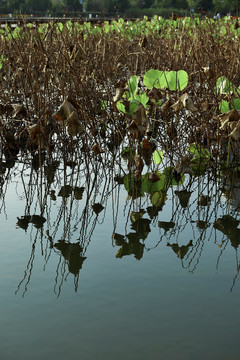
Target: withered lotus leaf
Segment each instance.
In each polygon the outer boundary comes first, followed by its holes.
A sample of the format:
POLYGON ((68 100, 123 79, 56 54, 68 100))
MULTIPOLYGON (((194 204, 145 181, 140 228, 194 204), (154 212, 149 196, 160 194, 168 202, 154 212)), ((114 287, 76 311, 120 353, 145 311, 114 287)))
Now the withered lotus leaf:
POLYGON ((149 92, 148 95, 150 98, 156 100, 154 101, 159 101, 161 99, 162 95, 160 90, 153 87, 149 92))
POLYGON ((230 134, 228 135, 236 141, 238 141, 240 138, 240 112, 234 109, 219 116, 216 118, 220 121, 221 125, 220 129, 223 130, 229 130, 230 134))
POLYGON ((127 130, 135 137, 137 137, 139 133, 142 134, 145 132, 145 126, 139 125, 133 120, 132 120, 130 124, 127 126, 127 130))
POLYGON ((37 122, 37 123, 28 127, 28 130, 27 128, 30 138, 31 142, 36 145, 41 146, 45 145, 44 144, 44 130, 40 122, 37 122))
POLYGON ((23 105, 19 104, 14 104, 12 105, 13 113, 13 118, 15 118, 19 116, 25 116, 27 115, 27 111, 25 107, 23 105))
POLYGON ((190 165, 191 161, 191 158, 187 155, 186 155, 181 158, 180 162, 177 163, 174 169, 178 174, 187 174, 193 175, 194 173, 190 165))
POLYGON ((231 110, 219 116, 218 117, 222 126, 225 125, 226 121, 228 122, 232 122, 237 121, 240 119, 240 112, 234 109, 235 110, 231 110))
POLYGON ((92 150, 96 156, 97 155, 98 155, 104 152, 104 150, 100 147, 98 143, 96 143, 92 146, 92 150))
POLYGON ((161 107, 162 112, 165 114, 167 113, 169 109, 174 103, 174 102, 171 98, 167 100, 161 107))
POLYGON ((72 112, 76 112, 77 114, 77 110, 75 108, 69 101, 65 100, 64 101, 60 106, 58 110, 52 115, 54 119, 55 119, 58 121, 63 122, 68 119, 72 112))
POLYGON ((78 114, 75 112, 77 111, 73 111, 67 119, 66 123, 67 127, 67 131, 70 136, 76 136, 78 133, 79 135, 82 134, 84 132, 84 128, 82 124, 79 119, 78 114))
POLYGON ((240 137, 240 121, 238 121, 238 122, 232 131, 229 136, 235 140, 235 141, 239 141, 240 137))
POLYGON ((160 180, 160 178, 157 174, 153 172, 154 173, 149 174, 148 179, 152 182, 154 183, 160 180))
POLYGON ((174 109, 174 111, 178 112, 185 108, 190 111, 193 112, 195 112, 199 110, 195 107, 191 98, 186 92, 185 94, 181 95, 177 102, 176 102, 170 107, 174 109))
POLYGON ((123 94, 126 90, 126 88, 116 88, 116 93, 113 98, 113 100, 115 103, 119 101, 121 98, 123 94))
POLYGON ((139 108, 135 110, 133 114, 133 119, 136 123, 138 125, 146 125, 147 121, 145 109, 143 105, 141 105, 138 107, 139 108))

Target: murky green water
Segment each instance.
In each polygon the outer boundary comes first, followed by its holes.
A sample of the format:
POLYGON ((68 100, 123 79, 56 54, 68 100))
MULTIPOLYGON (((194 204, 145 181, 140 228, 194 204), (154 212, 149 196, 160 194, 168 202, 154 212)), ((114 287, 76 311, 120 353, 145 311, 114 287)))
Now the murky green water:
MULTIPOLYGON (((240 312, 239 299, 240 295, 238 247, 240 242, 239 213, 222 194, 218 185, 209 184, 198 178, 190 193, 174 193, 186 189, 187 180, 181 187, 174 186, 170 189, 162 208, 153 209, 149 198, 128 198, 124 186, 108 181, 108 174, 102 174, 93 187, 81 174, 74 182, 70 175, 58 173, 57 180, 48 188, 47 176, 30 170, 21 172, 14 168, 6 171, 1 185, 0 288, 1 329, 0 334, 0 358, 4 360, 19 359, 80 359, 84 360, 103 359, 119 360, 174 359, 236 359, 239 353, 239 324, 240 312), (64 183, 69 185, 64 194, 60 193, 64 183), (102 204, 103 208, 93 204, 102 204)), ((232 200, 236 205, 239 188, 236 187, 232 200)))

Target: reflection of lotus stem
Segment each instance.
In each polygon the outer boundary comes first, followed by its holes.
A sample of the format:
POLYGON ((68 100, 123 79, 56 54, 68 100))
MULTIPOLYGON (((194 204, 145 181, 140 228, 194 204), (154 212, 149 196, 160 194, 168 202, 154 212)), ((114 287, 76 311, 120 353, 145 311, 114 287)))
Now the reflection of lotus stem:
POLYGON ((229 137, 228 144, 228 148, 227 163, 227 167, 229 167, 230 163, 230 156, 231 144, 231 140, 229 137))

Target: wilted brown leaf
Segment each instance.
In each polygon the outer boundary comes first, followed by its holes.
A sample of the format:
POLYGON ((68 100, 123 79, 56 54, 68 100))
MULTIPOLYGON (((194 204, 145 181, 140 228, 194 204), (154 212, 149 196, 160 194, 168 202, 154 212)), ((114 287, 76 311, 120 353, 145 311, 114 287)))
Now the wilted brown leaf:
POLYGON ((12 105, 13 113, 13 118, 20 117, 18 116, 23 117, 27 115, 27 111, 25 107, 22 105, 18 104, 14 104, 12 105))
POLYGON ((31 142, 36 145, 43 147, 45 143, 44 136, 44 131, 42 126, 40 122, 37 122, 37 123, 33 125, 28 127, 28 130, 27 128, 30 138, 31 142))
POLYGON ((54 119, 56 119, 58 121, 63 122, 68 119, 68 117, 73 113, 71 112, 76 112, 77 114, 77 110, 75 108, 69 101, 65 100, 60 106, 58 110, 52 115, 54 119))
POLYGON ((123 94, 126 90, 126 88, 117 88, 116 91, 116 93, 114 97, 113 96, 113 100, 115 103, 119 101, 121 98, 123 94))
POLYGON ((78 114, 74 111, 73 111, 68 118, 66 122, 67 127, 67 131, 70 136, 76 136, 78 133, 79 135, 82 134, 84 132, 84 128, 78 117, 78 114))
POLYGON ((178 101, 171 106, 174 110, 174 111, 178 112, 182 110, 183 108, 187 108, 185 109, 188 110, 192 112, 195 112, 199 110, 195 107, 191 98, 191 97, 186 93, 182 95, 181 96, 178 101))
POLYGON ((104 150, 100 147, 98 143, 96 143, 92 146, 92 150, 96 156, 97 155, 98 155, 104 152, 104 150))

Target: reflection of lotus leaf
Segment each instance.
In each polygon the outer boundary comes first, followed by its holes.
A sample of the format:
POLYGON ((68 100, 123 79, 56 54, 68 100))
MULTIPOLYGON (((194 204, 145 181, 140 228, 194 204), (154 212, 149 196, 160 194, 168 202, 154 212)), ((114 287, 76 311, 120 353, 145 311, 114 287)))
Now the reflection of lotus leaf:
POLYGON ((149 175, 150 177, 151 173, 148 173, 142 176, 142 185, 141 187, 142 191, 150 194, 154 194, 155 192, 159 192, 163 190, 166 186, 166 180, 165 176, 161 173, 159 172, 154 173, 159 177, 159 180, 155 182, 153 182, 150 180, 149 179, 149 175))
POLYGON ((156 207, 163 207, 163 204, 164 206, 166 199, 167 201, 167 196, 165 191, 160 191, 153 193, 151 197, 151 203, 156 207))
POLYGON ((183 208, 186 208, 188 206, 190 197, 192 193, 191 191, 183 190, 181 191, 175 191, 175 194, 178 196, 179 200, 180 203, 183 208))
POLYGON ((130 214, 130 219, 133 224, 136 220, 137 220, 141 219, 144 214, 145 214, 145 210, 144 209, 140 209, 140 211, 136 212, 132 211, 130 214))
POLYGON ((208 227, 208 223, 207 222, 202 220, 198 220, 197 223, 197 227, 200 229, 206 229, 208 227))
POLYGON ((93 211, 98 215, 104 208, 100 203, 96 203, 92 205, 93 211))
POLYGON ((65 198, 70 196, 72 192, 72 186, 68 185, 63 185, 58 194, 58 196, 65 198))
POLYGON ((203 206, 208 206, 211 200, 211 198, 209 196, 205 195, 201 195, 198 201, 198 205, 203 206))
POLYGON ((183 259, 187 253, 189 249, 189 247, 193 247, 192 240, 186 245, 179 246, 178 244, 171 244, 167 243, 167 246, 170 246, 172 249, 177 255, 180 259, 183 259))
POLYGON ((21 227, 22 229, 27 230, 29 223, 31 223, 37 228, 41 228, 46 221, 46 220, 43 216, 37 215, 31 215, 33 216, 27 215, 29 216, 23 216, 20 218, 16 218, 18 219, 17 224, 17 226, 21 227))
POLYGON ((32 215, 31 219, 31 223, 33 223, 36 228, 41 228, 46 221, 46 220, 43 216, 37 215, 32 215))
POLYGON ((121 246, 125 244, 126 243, 125 238, 123 235, 116 233, 115 232, 112 236, 112 237, 115 241, 116 246, 121 246))
POLYGON ((169 186, 182 184, 186 178, 183 176, 180 177, 179 181, 175 180, 172 168, 166 168, 163 173, 158 172, 154 172, 154 181, 152 181, 152 173, 147 173, 141 176, 140 180, 135 178, 130 174, 124 175, 124 184, 128 194, 134 198, 144 196, 144 193, 147 193, 151 195, 151 201, 154 206, 159 207, 163 205, 166 198, 166 191, 169 186))
POLYGON ((171 222, 162 221, 158 221, 158 225, 159 227, 165 229, 163 230, 167 231, 172 228, 174 228, 175 224, 174 222, 170 221, 171 222))
POLYGON ((128 174, 124 176, 124 184, 129 196, 130 196, 135 199, 136 198, 143 196, 144 196, 144 193, 141 188, 141 179, 139 182, 139 179, 135 179, 131 174, 128 174))
POLYGON ((83 193, 85 188, 83 187, 75 187, 74 190, 74 196, 76 200, 81 200, 83 196, 83 193))
POLYGON ((142 234, 140 233, 134 232, 136 233, 131 232, 130 233, 126 235, 127 239, 131 242, 139 242, 142 238, 144 241, 142 234))
POLYGON ((144 249, 144 245, 140 243, 134 242, 135 243, 124 244, 118 251, 116 255, 116 258, 122 258, 123 256, 130 255, 135 255, 135 257, 138 261, 139 260, 142 258, 144 249))
POLYGON ((70 272, 75 275, 77 275, 81 269, 83 263, 86 258, 86 257, 81 256, 82 248, 79 244, 80 243, 67 243, 63 240, 61 240, 57 242, 59 243, 54 244, 54 247, 61 251, 61 252, 64 257, 68 262, 69 272, 70 272))
POLYGON ((240 229, 237 228, 239 223, 240 222, 230 215, 225 215, 221 218, 217 219, 217 220, 214 224, 214 228, 215 228, 220 231, 227 236, 230 240, 233 247, 237 248, 240 243, 240 229))
POLYGON ((18 219, 17 224, 17 226, 25 230, 27 230, 29 224, 31 219, 31 216, 23 216, 20 218, 16 218, 18 219))
POLYGON ((185 175, 183 174, 177 174, 172 167, 168 167, 164 169, 163 174, 165 175, 167 183, 170 186, 178 185, 182 185, 184 183, 185 179, 185 175))
POLYGON ((162 207, 150 206, 148 207, 147 208, 147 212, 150 218, 152 219, 156 217, 157 216, 158 216, 159 211, 163 210, 160 208, 162 207))
POLYGON ((131 226, 132 229, 135 230, 138 235, 140 235, 140 239, 141 237, 143 240, 147 238, 148 234, 151 230, 149 224, 150 226, 151 220, 143 218, 136 220, 131 226))

